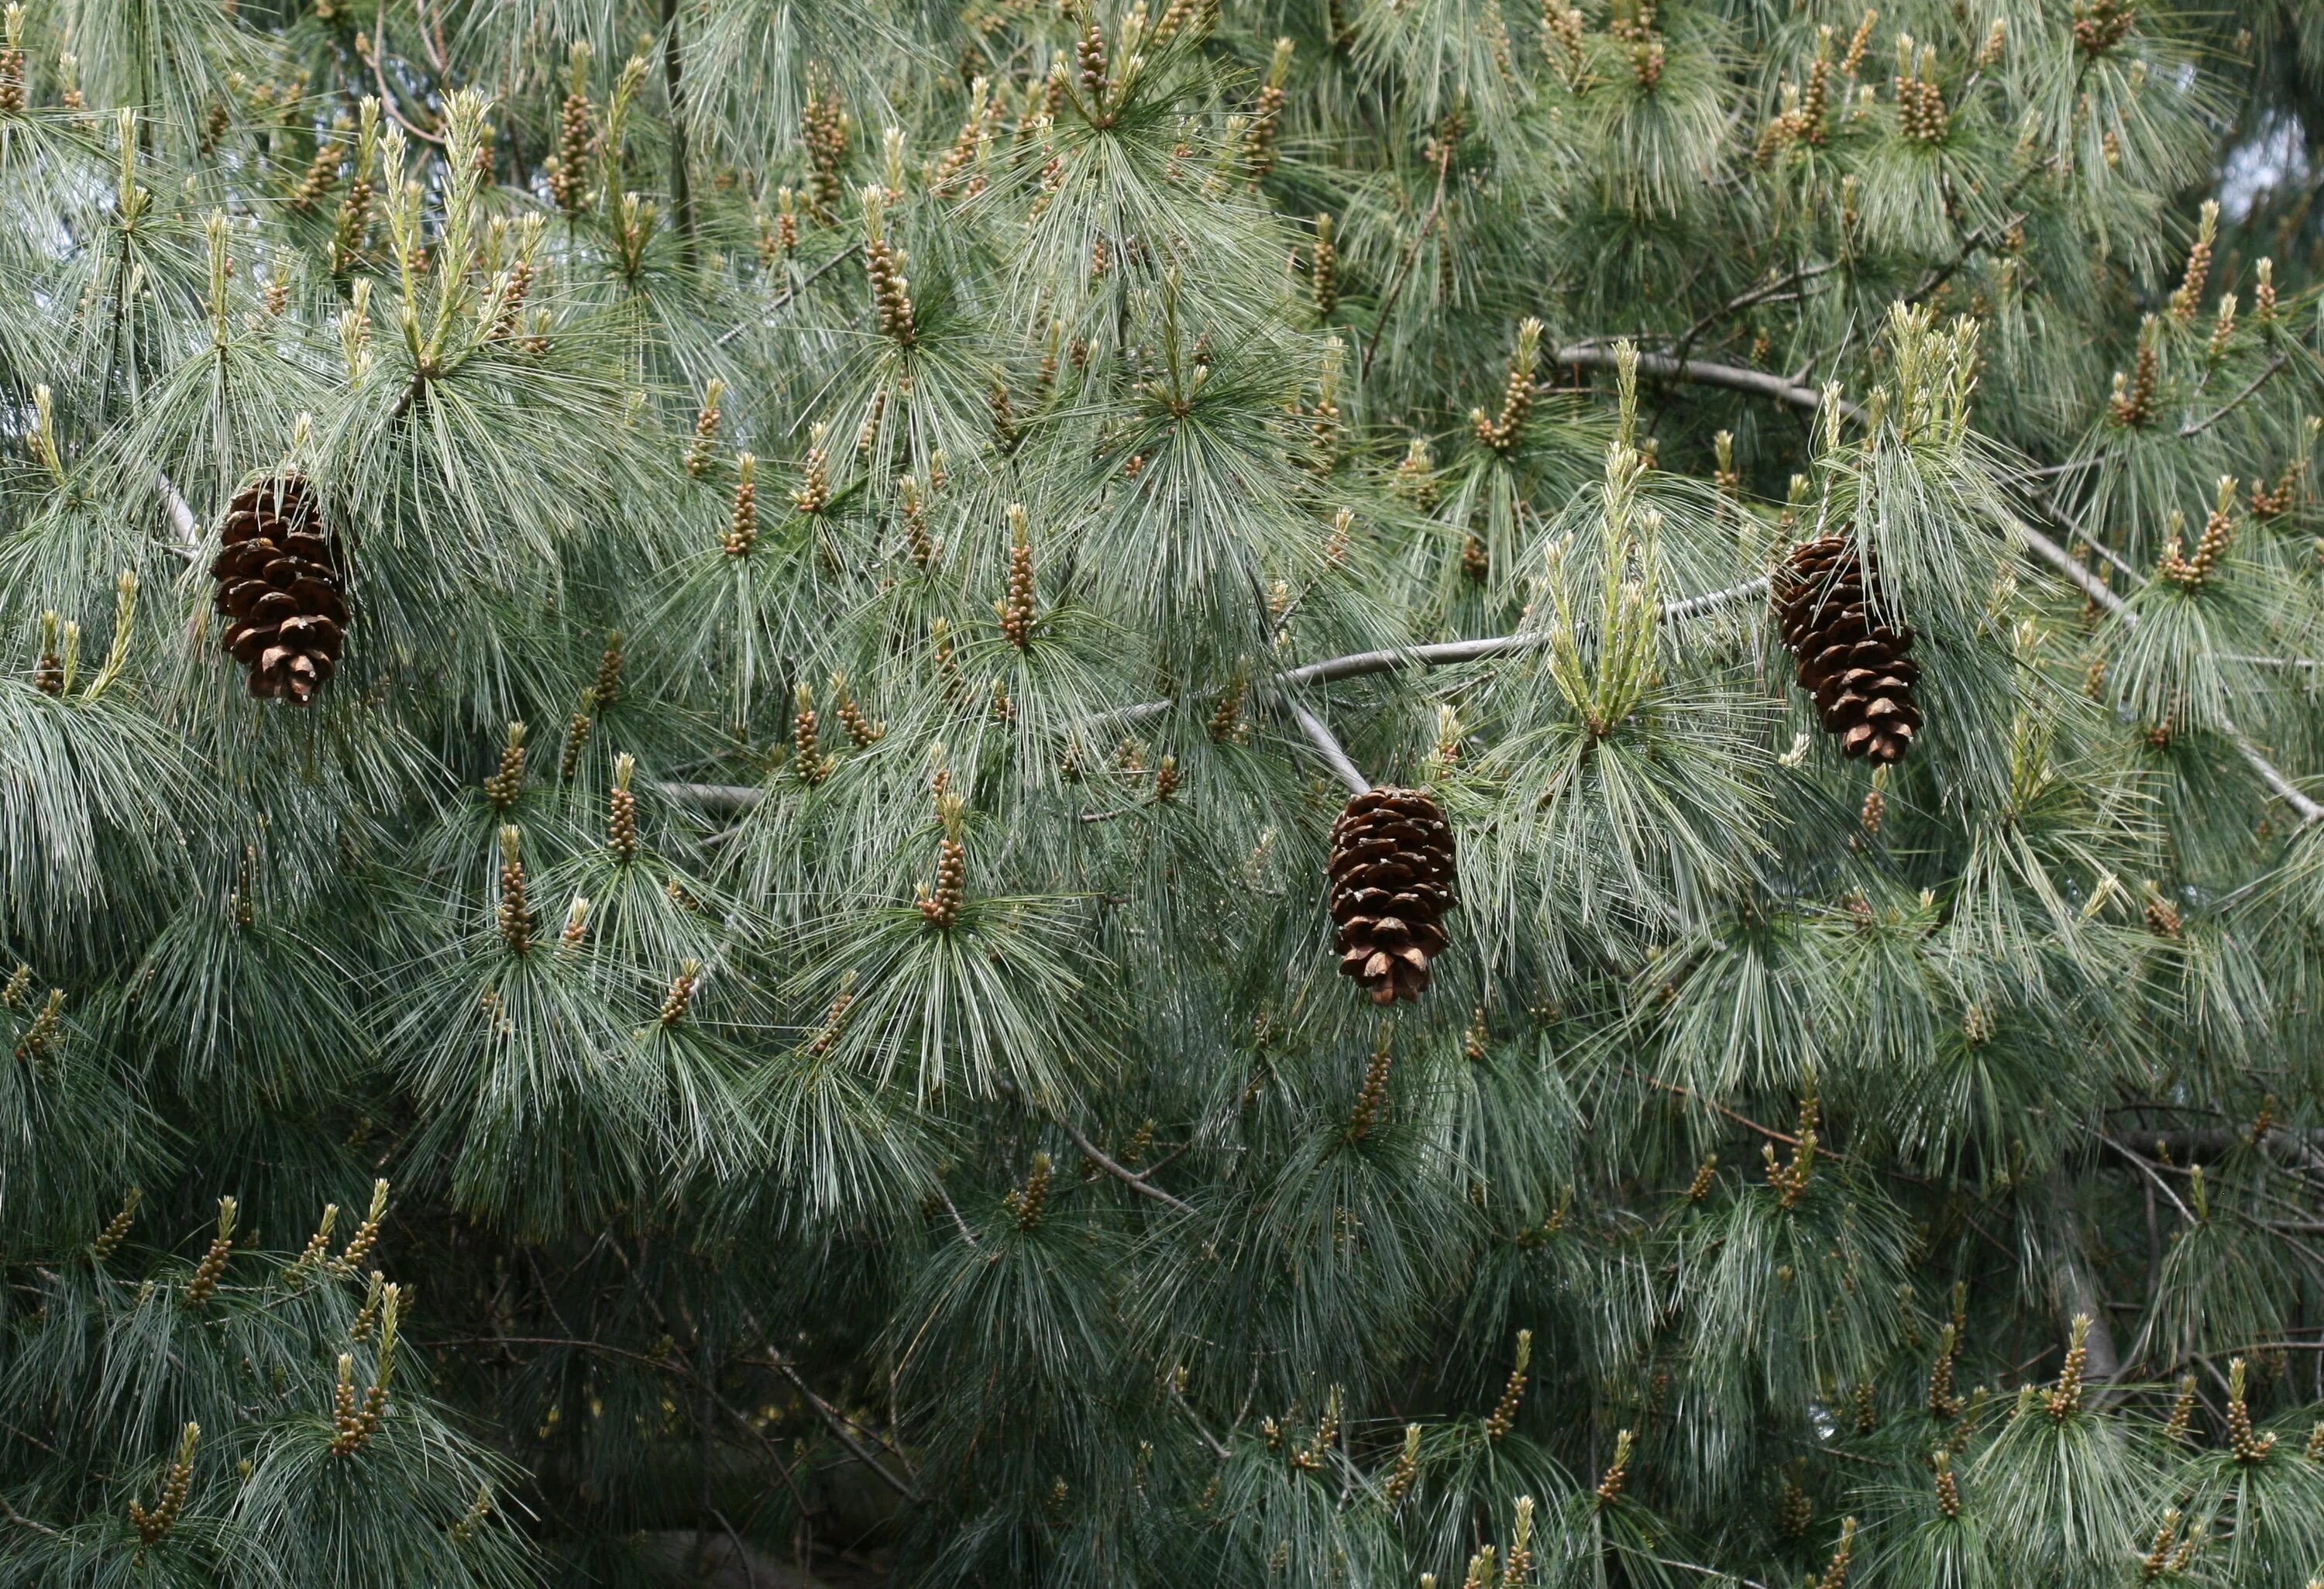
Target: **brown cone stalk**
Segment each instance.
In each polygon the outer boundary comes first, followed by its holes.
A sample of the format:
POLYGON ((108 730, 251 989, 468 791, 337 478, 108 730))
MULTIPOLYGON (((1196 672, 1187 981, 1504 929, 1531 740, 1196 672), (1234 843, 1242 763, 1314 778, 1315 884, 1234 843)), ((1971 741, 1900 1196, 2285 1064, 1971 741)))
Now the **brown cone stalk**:
POLYGON ((344 562, 337 539, 325 521, 313 486, 296 472, 285 471, 245 485, 231 501, 222 526, 223 549, 213 563, 217 611, 226 619, 224 648, 247 670, 251 695, 305 704, 330 678, 340 657, 348 616, 344 590, 344 562))
POLYGON ((1775 572, 1770 595, 1782 638, 1797 661, 1796 682, 1812 696, 1824 731, 1840 738, 1842 754, 1888 765, 1903 760, 1923 720, 1914 694, 1919 666, 1905 657, 1915 638, 1910 627, 1893 624, 1877 613, 1877 583, 1862 553, 1844 536, 1826 536, 1796 548, 1775 572))
POLYGON ((1454 843, 1451 829, 1434 799, 1418 789, 1375 789, 1351 798, 1333 827, 1328 869, 1330 910, 1336 924, 1342 974, 1361 981, 1377 1004, 1416 998, 1428 984, 1431 960, 1445 945, 1440 918, 1457 903, 1454 843))

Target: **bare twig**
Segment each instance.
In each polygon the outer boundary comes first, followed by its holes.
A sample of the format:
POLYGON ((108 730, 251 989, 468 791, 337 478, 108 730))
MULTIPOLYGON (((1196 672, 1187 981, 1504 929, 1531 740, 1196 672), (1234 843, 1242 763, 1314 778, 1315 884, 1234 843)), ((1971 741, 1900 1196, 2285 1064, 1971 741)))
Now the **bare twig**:
POLYGON ((1294 702, 1287 707, 1289 713, 1329 770, 1355 794, 1363 794, 1373 787, 1371 781, 1357 767, 1328 727, 1305 706, 1294 702))
POLYGON ((201 528, 190 507, 167 475, 157 471, 155 478, 165 513, 178 536, 178 541, 169 549, 189 563, 198 557, 201 541, 201 528))
POLYGON ((374 69, 380 100, 387 114, 408 133, 440 149, 448 148, 446 138, 420 128, 405 116, 390 88, 383 63, 386 55, 385 20, 383 13, 377 24, 375 39, 371 48, 366 51, 363 34, 358 31, 355 37, 355 44, 358 56, 364 58, 374 69))
MULTIPOLYGON (((1787 404, 1812 411, 1823 407, 1827 394, 1820 388, 1794 382, 1778 374, 1725 365, 1683 359, 1663 355, 1641 353, 1636 356, 1639 373, 1658 378, 1720 386, 1766 396, 1787 404)), ((1558 349, 1553 362, 1566 366, 1612 367, 1617 360, 1614 349, 1592 344, 1581 344, 1558 349)), ((1833 399, 1840 411, 1852 421, 1861 419, 1861 408, 1844 399, 1833 399)))
POLYGON ((737 1560, 742 1566, 745 1576, 745 1589, 759 1589, 754 1555, 748 1547, 733 1524, 722 1510, 713 1508, 711 1513, 728 1538, 737 1560))
POLYGON ((1742 309, 1767 301, 1805 282, 1840 268, 1840 261, 1831 261, 1815 266, 1797 267, 1785 275, 1745 291, 1695 321, 1675 343, 1675 356, 1683 362, 1696 341, 1713 325, 1742 309))
POLYGON ((1190 1214, 1196 1212, 1193 1206, 1153 1185, 1140 1175, 1120 1164, 1099 1149, 1076 1125, 1052 1113, 1052 1118, 1067 1134, 1080 1150, 1106 1173, 1138 1193, 1182 1213, 1190 1214))
POLYGON ((1369 374, 1383 341, 1394 308, 1409 277, 1419 253, 1441 212, 1453 152, 1449 139, 1441 145, 1437 160, 1437 174, 1431 203, 1406 252, 1381 304, 1360 369, 1360 378, 1369 374))
POLYGON ((2264 384, 2289 363, 2290 355, 2279 352, 2243 389, 2220 407, 2203 419, 2187 421, 2178 432, 2181 438, 2192 438, 2208 430, 2255 395, 2264 384))
POLYGON ((0 1512, 12 1523, 54 1538, 66 1538, 60 1530, 23 1515, 4 1499, 0 1499, 0 1512))
POLYGON ((898 1476, 876 1460, 855 1437, 842 1417, 809 1388, 788 1362, 770 1348, 768 1363, 783 1375, 855 1458, 904 1499, 917 1504, 924 1503, 924 1498, 914 1484, 898 1476))
MULTIPOLYGON (((2056 568, 2099 606, 2128 625, 2136 624, 2137 614, 2128 609, 2128 604, 2062 546, 2033 526, 2022 525, 2018 528, 2028 549, 2056 568)), ((2324 819, 2324 807, 2305 794, 2255 743, 2230 724, 2221 724, 2240 755, 2273 792, 2298 813, 2303 824, 2324 819)))

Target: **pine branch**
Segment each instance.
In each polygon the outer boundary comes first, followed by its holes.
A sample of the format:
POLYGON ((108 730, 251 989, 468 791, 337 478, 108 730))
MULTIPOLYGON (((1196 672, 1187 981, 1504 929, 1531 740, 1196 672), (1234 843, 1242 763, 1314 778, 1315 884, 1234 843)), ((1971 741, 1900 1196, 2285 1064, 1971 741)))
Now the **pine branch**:
POLYGON ((5 1498, 0 1498, 0 1511, 11 1523, 53 1538, 62 1539, 67 1537, 60 1530, 19 1513, 5 1498))
MULTIPOLYGON (((1665 379, 1714 385, 1766 396, 1790 405, 1815 411, 1827 402, 1827 393, 1774 374, 1642 352, 1636 356, 1639 373, 1665 379)), ((1614 350, 1585 342, 1558 349, 1553 363, 1573 367, 1612 368, 1617 361, 1614 350)), ((1846 399, 1831 398, 1840 413, 1853 421, 1862 419, 1861 408, 1846 399)))
MULTIPOLYGON (((2128 609, 2128 604, 2062 546, 2032 526, 2020 524, 2019 531, 2027 547, 2061 573, 2096 604, 2128 625, 2137 623, 2137 614, 2128 609)), ((2324 806, 2310 799, 2248 738, 2230 724, 2222 724, 2239 754, 2270 790, 2298 813, 2303 825, 2324 818, 2324 806)))
POLYGON ((1374 785, 1355 765, 1343 748, 1323 722, 1304 706, 1294 703, 1287 707, 1291 715, 1329 770, 1355 794, 1363 794, 1374 785))
MULTIPOLYGON (((1196 1212, 1194 1206, 1151 1184, 1142 1176, 1124 1167, 1096 1146, 1084 1132, 1053 1108, 1044 1107, 1041 1112, 1065 1131, 1076 1148, 1099 1168, 1141 1195, 1162 1203, 1178 1212, 1191 1215, 1196 1212)), ((1002 1078, 998 1088, 1006 1096, 1023 1105, 1028 1101, 1012 1078, 1002 1078)))
MULTIPOLYGON (((1541 648, 1552 640, 1547 632, 1530 631, 1482 639, 1354 653, 1288 670, 1275 676, 1276 684, 1295 688, 1392 671, 1407 666, 1441 667, 1499 658, 1541 648)), ((765 792, 757 787, 672 782, 656 786, 666 797, 716 812, 743 811, 757 807, 765 792)), ((1688 620, 1765 594, 1770 582, 1765 576, 1728 587, 1659 606, 1658 616, 1666 623, 1688 620)), ((1310 717, 1300 725, 1336 775, 1356 793, 1372 787, 1323 725, 1310 717)), ((1167 699, 1139 703, 1088 719, 1084 727, 1139 722, 1167 712, 1176 701, 1167 699)), ((1294 717, 1306 716, 1304 708, 1293 706, 1294 717)))
MULTIPOLYGON (((1683 1086, 1661 1081, 1625 1067, 1626 1073, 1653 1088, 1701 1104, 1724 1118, 1768 1140, 1795 1148, 1802 1146, 1799 1137, 1764 1124, 1683 1086)), ((1835 1163, 1848 1164, 1849 1159, 1834 1148, 1819 1141, 1816 1149, 1817 1158, 1835 1163)))
POLYGON ((1397 273, 1382 300, 1371 337, 1360 366, 1360 379, 1368 376, 1384 338, 1396 305, 1410 276, 1419 253, 1442 210, 1453 151, 1452 140, 1443 140, 1437 158, 1437 174, 1431 202, 1416 233, 1403 254, 1397 273))
POLYGON ((167 475, 157 471, 155 478, 166 514, 178 535, 178 541, 170 548, 172 553, 189 562, 198 559, 201 541, 201 528, 191 509, 167 475))
MULTIPOLYGON (((1484 661, 1537 649, 1549 644, 1552 635, 1546 631, 1536 630, 1480 639, 1354 653, 1287 670, 1276 676, 1277 684, 1291 687, 1327 683, 1416 665, 1432 668, 1484 661)), ((1712 592, 1660 605, 1657 614, 1663 622, 1683 622, 1766 594, 1769 578, 1761 577, 1712 592)), ((1125 709, 1125 713, 1154 714, 1174 704, 1164 700, 1125 709)))
POLYGON ((2290 355, 2280 351, 2246 385, 2223 405, 2204 418, 2189 421, 2181 428, 2179 434, 2181 438, 2190 438, 2202 434, 2233 412, 2251 398, 2275 374, 2290 363, 2290 355))
POLYGON ((1124 1167, 1100 1149, 1075 1125, 1053 1113, 1051 1116, 1079 1150, 1103 1171, 1140 1195, 1159 1202, 1177 1212, 1192 1215, 1196 1211, 1193 1206, 1153 1185, 1141 1175, 1124 1167))
POLYGON ((796 283, 788 288, 767 306, 758 321, 748 321, 732 328, 715 339, 714 346, 724 347, 738 340, 752 324, 763 323, 764 317, 779 312, 798 298, 805 289, 846 261, 861 254, 864 244, 859 240, 840 251, 808 272, 796 283))
POLYGON ((1685 365, 1692 348, 1703 333, 1716 324, 1746 309, 1770 300, 1806 282, 1841 268, 1842 262, 1832 261, 1812 266, 1796 267, 1787 274, 1738 294, 1696 320, 1677 341, 1674 349, 1676 361, 1685 365))
POLYGON ((853 1455, 903 1499, 916 1505, 925 1504, 926 1498, 914 1483, 898 1476, 876 1460, 850 1430, 845 1420, 831 1406, 811 1390, 786 1360, 770 1348, 768 1363, 785 1377, 853 1455))

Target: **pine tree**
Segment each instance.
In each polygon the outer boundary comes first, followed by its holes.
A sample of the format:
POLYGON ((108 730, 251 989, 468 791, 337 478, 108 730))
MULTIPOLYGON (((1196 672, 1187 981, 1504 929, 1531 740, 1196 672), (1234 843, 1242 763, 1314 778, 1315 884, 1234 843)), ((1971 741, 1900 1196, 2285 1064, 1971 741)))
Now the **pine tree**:
POLYGON ((2311 7, 2152 0, 1586 0, 804 7, 761 0, 20 0, 0 17, 0 1585, 604 1584, 2092 1589, 2149 1584, 2301 1589, 2324 1574, 2324 239, 2302 152, 2324 71, 2311 7))

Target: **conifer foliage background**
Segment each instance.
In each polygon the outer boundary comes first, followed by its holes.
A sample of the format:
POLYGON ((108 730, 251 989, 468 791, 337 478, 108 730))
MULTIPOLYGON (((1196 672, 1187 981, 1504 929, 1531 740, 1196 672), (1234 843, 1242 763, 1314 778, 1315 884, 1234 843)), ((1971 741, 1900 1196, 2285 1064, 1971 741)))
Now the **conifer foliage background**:
POLYGON ((2324 715, 2313 129, 2324 52, 2314 6, 2120 0, 1213 0, 837 4, 717 0, 23 0, 0 51, 0 1584, 1370 1585, 2283 1586, 2324 1575, 2324 715), (1342 801, 1369 784, 1429 790, 1457 845, 1458 901, 1420 997, 1376 1007, 1338 968, 1323 863, 1342 801), (1766 599, 1789 550, 1819 539, 1865 594, 1877 695, 1919 715, 1901 762, 1849 760, 1799 687, 1766 599), (278 582, 214 597, 229 502, 255 485, 322 520, 278 582), (327 672, 309 702, 254 698, 225 642, 257 615, 327 672))

